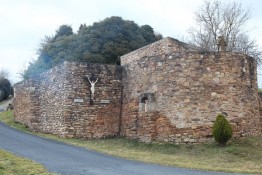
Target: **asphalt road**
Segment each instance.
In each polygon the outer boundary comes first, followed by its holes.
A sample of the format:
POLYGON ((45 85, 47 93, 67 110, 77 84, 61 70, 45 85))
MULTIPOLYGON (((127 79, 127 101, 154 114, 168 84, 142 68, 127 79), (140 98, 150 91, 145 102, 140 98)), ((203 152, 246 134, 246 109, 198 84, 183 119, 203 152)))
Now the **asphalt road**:
POLYGON ((147 164, 135 161, 131 161, 102 154, 82 148, 61 143, 47 139, 24 133, 9 127, 2 123, 0 123, 0 148, 8 151, 20 156, 26 157, 44 165, 51 172, 66 175, 226 175, 226 173, 209 172, 186 169, 162 166, 159 165, 147 164))
POLYGON ((2 103, 0 106, 0 112, 1 112, 5 111, 8 105, 11 104, 12 104, 13 98, 9 98, 11 99, 8 99, 3 102, 2 103))
POLYGON ((0 112, 6 111, 4 110, 6 109, 5 106, 1 106, 0 104, 0 112))

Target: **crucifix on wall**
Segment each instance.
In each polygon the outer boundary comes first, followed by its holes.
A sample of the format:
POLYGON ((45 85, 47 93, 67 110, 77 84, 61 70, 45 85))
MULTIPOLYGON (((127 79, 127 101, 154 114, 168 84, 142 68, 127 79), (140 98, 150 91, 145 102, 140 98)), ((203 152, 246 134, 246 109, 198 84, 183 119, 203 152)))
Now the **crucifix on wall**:
POLYGON ((97 83, 98 79, 97 77, 96 80, 93 76, 91 77, 90 77, 86 75, 85 76, 88 80, 91 86, 90 88, 91 96, 91 102, 93 102, 95 93, 95 84, 97 83))

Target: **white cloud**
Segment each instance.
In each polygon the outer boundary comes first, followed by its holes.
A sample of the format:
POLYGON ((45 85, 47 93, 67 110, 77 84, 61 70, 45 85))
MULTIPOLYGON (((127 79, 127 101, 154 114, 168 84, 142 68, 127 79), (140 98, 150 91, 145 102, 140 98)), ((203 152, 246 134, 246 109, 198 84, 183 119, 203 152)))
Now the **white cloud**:
POLYGON ((33 50, 27 50, 23 48, 3 48, 5 49, 0 48, 0 68, 3 68, 7 70, 10 74, 10 78, 14 83, 19 81, 21 80, 18 75, 18 72, 27 65, 28 65, 29 61, 34 59, 32 58, 35 57, 35 51, 33 50), (25 59, 26 58, 28 59, 25 59))

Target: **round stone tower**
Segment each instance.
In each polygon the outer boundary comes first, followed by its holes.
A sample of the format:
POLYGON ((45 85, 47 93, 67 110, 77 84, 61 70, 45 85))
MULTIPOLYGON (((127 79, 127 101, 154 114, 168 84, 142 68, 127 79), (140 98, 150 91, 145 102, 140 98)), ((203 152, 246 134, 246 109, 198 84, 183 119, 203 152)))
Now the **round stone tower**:
POLYGON ((150 141, 154 140, 163 141, 169 141, 177 143, 189 143, 204 142, 212 137, 212 127, 217 115, 221 113, 225 115, 233 127, 234 132, 233 136, 236 137, 261 134, 261 124, 259 112, 259 104, 256 71, 256 62, 251 58, 242 54, 227 52, 204 52, 199 49, 171 38, 166 38, 121 57, 121 62, 124 69, 123 79, 124 91, 124 97, 122 117, 122 135, 134 138, 138 138, 143 141, 150 141))

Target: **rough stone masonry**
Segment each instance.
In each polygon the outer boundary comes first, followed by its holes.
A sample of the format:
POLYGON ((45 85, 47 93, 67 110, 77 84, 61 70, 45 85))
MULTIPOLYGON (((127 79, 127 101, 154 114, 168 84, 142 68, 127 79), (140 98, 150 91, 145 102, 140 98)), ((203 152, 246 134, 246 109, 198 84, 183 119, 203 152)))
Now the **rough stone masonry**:
POLYGON ((28 80, 19 83, 15 85, 15 97, 14 101, 15 111, 14 113, 16 121, 25 124, 32 130, 47 133, 52 133, 64 137, 91 138, 99 138, 115 136, 119 133, 122 86, 121 81, 121 72, 122 70, 120 66, 95 64, 76 62, 64 62, 64 63, 38 76, 32 77, 28 80), (86 77, 89 76, 98 80, 95 86, 95 99, 91 100, 90 84, 86 77))
POLYGON ((165 38, 121 57, 121 66, 73 62, 66 62, 46 72, 15 85, 15 97, 14 101, 15 113, 15 120, 25 124, 31 129, 37 131, 56 134, 65 137, 92 138, 101 138, 119 135, 140 140, 146 142, 154 141, 180 143, 200 143, 211 139, 212 135, 211 129, 217 115, 221 113, 225 115, 233 127, 235 138, 261 134, 260 101, 258 95, 256 71, 256 64, 252 58, 238 53, 224 52, 206 52, 171 38, 165 38), (91 100, 90 84, 86 78, 86 75, 98 80, 95 86, 94 101, 91 100))

